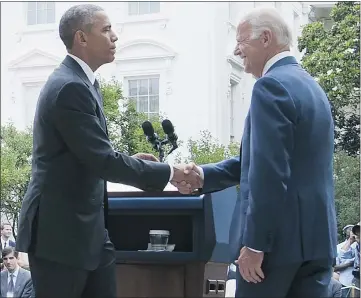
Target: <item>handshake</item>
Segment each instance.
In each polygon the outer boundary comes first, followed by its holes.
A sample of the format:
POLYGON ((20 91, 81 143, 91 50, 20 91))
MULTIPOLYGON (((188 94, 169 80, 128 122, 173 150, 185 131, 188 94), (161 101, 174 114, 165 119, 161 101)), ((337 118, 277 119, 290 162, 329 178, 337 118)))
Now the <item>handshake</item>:
MULTIPOLYGON (((194 163, 192 162, 188 164, 179 164, 173 166, 173 176, 170 183, 176 187, 180 193, 185 194, 191 194, 196 190, 202 188, 204 180, 202 170, 194 163)), ((156 162, 160 162, 154 155, 145 153, 138 153, 132 156, 132 157, 136 158, 156 162)))

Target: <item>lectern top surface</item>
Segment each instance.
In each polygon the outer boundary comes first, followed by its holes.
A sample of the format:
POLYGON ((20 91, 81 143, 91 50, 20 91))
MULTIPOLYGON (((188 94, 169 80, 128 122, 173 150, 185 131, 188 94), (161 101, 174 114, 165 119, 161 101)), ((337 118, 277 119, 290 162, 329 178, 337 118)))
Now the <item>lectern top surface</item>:
MULTIPOLYGON (((119 193, 120 192, 144 192, 143 190, 127 185, 108 182, 107 181, 107 185, 108 193, 115 192, 119 193)), ((168 183, 164 190, 165 191, 169 192, 170 191, 174 192, 178 192, 177 188, 175 187, 170 183, 168 183)))
POLYGON ((112 183, 108 182, 107 185, 108 194, 109 198, 122 197, 181 197, 190 196, 195 197, 198 195, 183 195, 179 193, 176 187, 175 187, 170 183, 166 186, 164 190, 159 192, 146 192, 142 190, 128 185, 112 183))

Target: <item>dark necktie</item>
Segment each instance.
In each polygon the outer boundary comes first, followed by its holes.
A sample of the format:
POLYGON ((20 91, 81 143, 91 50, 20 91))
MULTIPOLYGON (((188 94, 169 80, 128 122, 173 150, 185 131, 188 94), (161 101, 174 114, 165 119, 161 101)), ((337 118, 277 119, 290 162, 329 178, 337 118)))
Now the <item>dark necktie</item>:
POLYGON ((99 83, 97 79, 95 79, 94 84, 94 86, 97 92, 98 96, 99 102, 102 108, 103 108, 103 101, 100 89, 100 87, 99 83))
POLYGON ((7 246, 7 242, 5 240, 4 244, 4 248, 7 246))
MULTIPOLYGON (((101 107, 102 110, 104 106, 103 105, 103 101, 100 89, 100 87, 99 83, 97 79, 95 79, 94 84, 94 88, 95 88, 98 95, 99 103, 101 107)), ((106 128, 106 134, 108 135, 107 125, 106 128)))
POLYGON ((14 287, 13 274, 10 274, 10 279, 8 287, 8 291, 13 293, 14 291, 14 287))

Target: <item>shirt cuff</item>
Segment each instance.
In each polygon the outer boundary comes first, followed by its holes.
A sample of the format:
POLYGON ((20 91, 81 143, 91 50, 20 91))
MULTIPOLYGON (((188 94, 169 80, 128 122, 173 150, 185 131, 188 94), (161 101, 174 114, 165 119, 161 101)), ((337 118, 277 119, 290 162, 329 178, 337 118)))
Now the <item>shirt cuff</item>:
POLYGON ((173 178, 174 174, 174 170, 172 165, 169 165, 170 169, 170 176, 169 180, 170 182, 173 178))
POLYGON ((200 178, 201 178, 204 183, 204 173, 203 169, 199 166, 196 166, 198 171, 199 171, 200 178))
POLYGON ((257 253, 261 253, 262 251, 257 250, 247 247, 248 249, 252 251, 257 253))

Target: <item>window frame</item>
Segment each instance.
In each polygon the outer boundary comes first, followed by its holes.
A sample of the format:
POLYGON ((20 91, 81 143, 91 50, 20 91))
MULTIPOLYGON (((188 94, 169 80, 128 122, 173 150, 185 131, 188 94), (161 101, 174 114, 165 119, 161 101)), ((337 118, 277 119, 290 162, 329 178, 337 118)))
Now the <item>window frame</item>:
POLYGON ((135 1, 133 2, 128 2, 128 4, 127 15, 131 17, 136 16, 141 16, 148 15, 159 14, 160 12, 160 1, 135 1), (146 3, 148 4, 148 8, 147 12, 143 13, 140 13, 140 3, 146 3), (131 13, 131 5, 137 5, 137 12, 135 13, 131 13), (152 11, 152 4, 154 8, 154 3, 156 3, 158 4, 157 11, 152 11))
POLYGON ((32 2, 28 2, 26 4, 26 25, 29 26, 39 26, 37 25, 43 26, 41 25, 55 24, 56 22, 56 3, 52 1, 42 2, 36 1, 32 2), (38 22, 38 15, 39 11, 46 11, 46 22, 38 22), (35 15, 35 23, 29 23, 29 13, 34 11, 35 15), (39 3, 43 4, 43 3, 47 6, 46 7, 45 9, 39 9, 38 7, 39 3), (35 10, 30 10, 29 7, 31 3, 34 3, 35 7, 35 10), (52 21, 48 21, 49 19, 49 13, 53 14, 51 15, 52 21), (48 4, 54 5, 49 9, 48 4))
POLYGON ((146 97, 147 99, 147 111, 145 112, 141 112, 142 113, 146 114, 148 119, 152 118, 152 116, 159 116, 160 112, 160 87, 161 89, 160 75, 158 74, 149 74, 151 75, 131 76, 125 76, 124 79, 124 86, 126 86, 127 94, 127 99, 130 100, 134 100, 135 98, 136 108, 137 112, 139 112, 139 99, 142 98, 146 97), (148 80, 147 93, 146 95, 141 95, 139 94, 140 82, 142 80, 148 80), (157 79, 158 81, 158 93, 150 93, 150 80, 152 79, 157 79), (158 109, 156 112, 152 112, 150 108, 150 99, 153 97, 158 97, 158 104, 157 102, 158 109), (132 81, 136 81, 137 83, 137 94, 135 95, 130 95, 130 82, 132 81))

